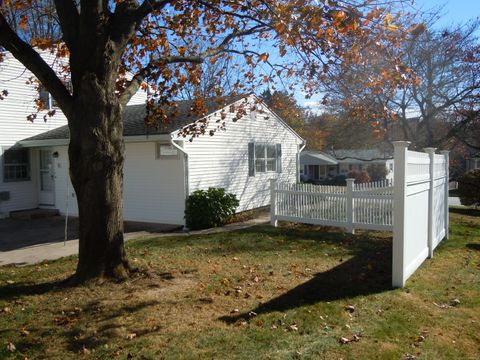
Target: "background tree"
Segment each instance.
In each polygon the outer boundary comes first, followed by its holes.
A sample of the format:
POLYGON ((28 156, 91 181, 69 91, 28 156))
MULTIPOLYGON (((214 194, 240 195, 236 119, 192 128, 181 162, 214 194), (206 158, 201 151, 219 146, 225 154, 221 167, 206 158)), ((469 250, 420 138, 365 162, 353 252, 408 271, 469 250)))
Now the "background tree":
POLYGON ((307 148, 313 150, 320 150, 324 148, 327 132, 320 127, 316 126, 315 120, 316 116, 306 108, 297 103, 294 97, 290 95, 285 91, 270 91, 269 89, 262 92, 260 96, 267 106, 284 120, 304 139, 306 140, 307 148))
MULTIPOLYGON (((237 91, 252 91, 260 85, 275 82, 278 78, 301 79, 301 88, 308 97, 317 92, 329 65, 342 61, 364 61, 355 57, 359 47, 367 43, 371 52, 382 51, 406 35, 395 23, 389 10, 378 7, 375 1, 346 1, 338 2, 253 0, 237 1, 216 0, 212 1, 166 0, 125 1, 91 0, 55 0, 55 13, 61 32, 61 41, 48 35, 31 38, 27 29, 32 26, 26 14, 20 14, 19 29, 12 21, 11 12, 31 7, 31 1, 1 0, 0 5, 0 45, 29 69, 52 95, 67 118, 71 136, 69 144, 70 175, 77 197, 79 212, 79 258, 75 278, 80 281, 99 276, 125 278, 131 270, 123 246, 123 210, 122 195, 124 152, 122 115, 129 100, 148 81, 151 91, 146 120, 147 126, 170 120, 173 101, 186 86, 199 87, 202 79, 202 63, 226 60, 232 63, 241 57, 243 66, 239 69, 243 80, 234 85, 237 91), (34 46, 50 49, 68 57, 68 71, 71 78, 72 89, 66 87, 57 73, 39 56, 34 46), (135 75, 130 81, 123 76, 127 70, 135 75), (199 44, 210 44, 205 49, 199 44)), ((206 110, 200 91, 194 91, 195 100, 191 111, 201 114, 206 110)), ((193 137, 203 134, 201 128, 187 128, 182 135, 193 137)), ((401 77, 402 69, 389 65, 392 82, 401 77)), ((221 76, 219 69, 213 76, 221 76)))
MULTIPOLYGON (((451 148, 457 139, 462 140, 468 138, 466 129, 471 129, 479 107, 480 85, 480 45, 476 36, 479 25, 478 21, 451 29, 436 31, 424 25, 412 25, 411 37, 407 37, 397 52, 402 61, 398 66, 405 66, 415 72, 417 79, 400 88, 388 87, 384 89, 374 86, 368 86, 372 71, 381 77, 390 77, 384 70, 385 57, 371 63, 342 63, 331 72, 330 81, 325 82, 330 100, 330 109, 355 127, 370 127, 374 130, 369 142, 389 142, 400 139, 411 141, 416 148, 431 147, 451 148)), ((362 55, 367 56, 365 50, 362 55)))

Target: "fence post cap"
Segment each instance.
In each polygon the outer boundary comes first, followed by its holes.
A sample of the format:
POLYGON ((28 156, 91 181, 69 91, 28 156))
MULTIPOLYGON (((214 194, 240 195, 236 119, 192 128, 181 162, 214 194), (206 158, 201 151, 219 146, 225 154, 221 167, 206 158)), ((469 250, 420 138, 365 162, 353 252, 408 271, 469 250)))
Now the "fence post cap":
POLYGON ((408 146, 412 143, 409 141, 394 141, 392 142, 395 148, 396 147, 403 147, 408 148, 408 146))
POLYGON ((437 148, 433 147, 426 147, 423 149, 425 153, 432 154, 434 154, 437 148))
POLYGON ((444 155, 447 155, 451 152, 448 150, 441 150, 440 153, 444 155))
POLYGON ((349 182, 354 182, 355 180, 355 178, 347 178, 344 180, 348 183, 349 182))

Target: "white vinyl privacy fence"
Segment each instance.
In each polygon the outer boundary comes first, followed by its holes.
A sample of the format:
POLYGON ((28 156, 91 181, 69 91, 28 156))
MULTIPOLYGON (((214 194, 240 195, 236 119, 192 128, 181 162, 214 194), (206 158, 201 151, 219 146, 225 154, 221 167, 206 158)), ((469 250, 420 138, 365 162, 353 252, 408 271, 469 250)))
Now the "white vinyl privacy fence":
POLYGON ((421 264, 428 257, 432 257, 434 249, 444 237, 448 235, 448 152, 437 155, 434 148, 427 148, 424 153, 408 151, 409 142, 395 142, 394 167, 395 165, 394 181, 382 181, 363 184, 354 184, 354 179, 347 179, 347 186, 321 186, 309 184, 296 184, 271 181, 271 217, 272 225, 276 226, 279 220, 342 227, 353 233, 357 229, 365 229, 393 231, 393 262, 392 283, 394 287, 402 287, 407 279, 421 264))

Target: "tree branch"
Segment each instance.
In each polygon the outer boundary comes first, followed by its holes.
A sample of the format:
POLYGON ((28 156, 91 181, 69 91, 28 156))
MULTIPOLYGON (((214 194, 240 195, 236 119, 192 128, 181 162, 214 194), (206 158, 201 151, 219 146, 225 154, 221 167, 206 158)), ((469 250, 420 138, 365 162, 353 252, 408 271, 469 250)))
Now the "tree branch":
POLYGON ((59 19, 60 24, 62 31, 63 39, 70 50, 73 51, 75 42, 74 39, 78 32, 79 14, 74 1, 72 0, 55 0, 55 5, 59 19))
POLYGON ((60 107, 68 118, 71 111, 73 101, 72 97, 54 71, 31 46, 18 37, 18 35, 11 29, 3 15, 0 13, 0 45, 6 49, 29 70, 33 73, 52 95, 57 101, 60 107))

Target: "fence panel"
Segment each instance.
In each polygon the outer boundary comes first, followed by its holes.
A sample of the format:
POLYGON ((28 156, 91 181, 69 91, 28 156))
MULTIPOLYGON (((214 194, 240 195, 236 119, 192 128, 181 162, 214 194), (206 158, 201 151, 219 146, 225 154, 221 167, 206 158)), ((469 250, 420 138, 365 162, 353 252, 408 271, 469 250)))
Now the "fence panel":
POLYGON ((424 261, 428 257, 432 257, 434 250, 443 239, 448 237, 448 166, 449 162, 447 150, 437 155, 434 148, 426 148, 424 153, 408 150, 409 141, 394 142, 395 149, 394 162, 395 166, 394 181, 384 181, 361 184, 354 184, 354 179, 347 179, 347 187, 283 183, 271 182, 271 221, 275 227, 278 220, 293 221, 313 224, 343 227, 352 232, 356 229, 393 230, 392 286, 403 287, 406 281, 424 261))
POLYGON ((307 184, 292 184, 272 181, 272 224, 276 226, 277 220, 292 221, 321 225, 343 227, 353 232, 355 228, 382 230, 391 230, 393 222, 393 186, 391 181, 384 181, 373 183, 354 185, 354 179, 347 179, 347 186, 326 186, 307 184))
POLYGON ((394 213, 392 281, 393 287, 403 287, 406 281, 424 261, 427 257, 431 257, 435 248, 448 232, 448 152, 441 155, 435 155, 435 148, 426 148, 424 153, 407 150, 410 142, 400 141, 394 142, 395 150, 394 160, 395 164, 394 180, 396 185, 394 192, 394 200, 395 206, 394 213))

